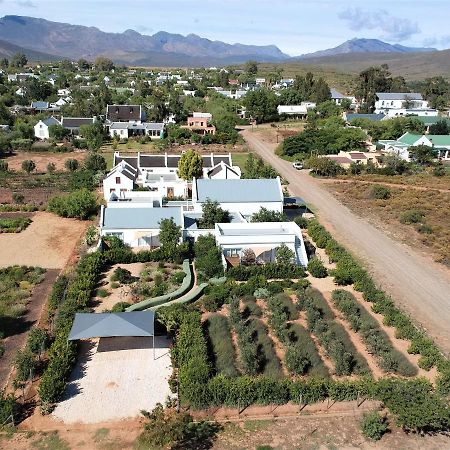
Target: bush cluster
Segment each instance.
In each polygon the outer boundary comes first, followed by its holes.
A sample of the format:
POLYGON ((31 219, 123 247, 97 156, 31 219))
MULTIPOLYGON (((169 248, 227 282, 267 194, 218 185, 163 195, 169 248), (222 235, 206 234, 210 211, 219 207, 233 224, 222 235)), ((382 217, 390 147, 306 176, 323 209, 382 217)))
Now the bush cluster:
POLYGON ((402 353, 393 348, 388 336, 380 327, 375 319, 361 306, 350 292, 343 290, 335 290, 332 294, 332 298, 337 307, 344 315, 349 322, 352 329, 360 334, 370 353, 374 354, 379 361, 379 365, 383 370, 405 376, 414 376, 417 372, 416 368, 408 360, 402 353))
POLYGON ((222 262, 222 252, 216 245, 215 238, 211 234, 203 236, 200 236, 194 245, 195 261, 196 269, 200 279, 203 281, 215 277, 219 277, 223 276, 224 270, 222 262))
POLYGON ((324 278, 328 275, 328 271, 327 270, 320 259, 316 257, 314 257, 309 260, 307 268, 309 272, 313 277, 318 278, 324 278))
POLYGON ((227 273, 227 277, 235 279, 237 281, 248 281, 252 276, 261 275, 268 279, 291 279, 304 278, 306 275, 304 270, 301 266, 297 266, 292 264, 288 264, 266 263, 268 264, 261 265, 245 266, 241 265, 230 268, 227 273))
POLYGON ((48 210, 60 216, 64 217, 77 218, 82 220, 86 220, 96 213, 97 207, 96 195, 84 187, 83 189, 77 190, 65 195, 51 198, 48 205, 48 210))
POLYGON ((371 411, 373 412, 365 413, 361 425, 362 432, 365 437, 376 441, 381 439, 383 435, 387 432, 388 428, 388 424, 385 416, 380 415, 380 413, 376 411, 371 411))

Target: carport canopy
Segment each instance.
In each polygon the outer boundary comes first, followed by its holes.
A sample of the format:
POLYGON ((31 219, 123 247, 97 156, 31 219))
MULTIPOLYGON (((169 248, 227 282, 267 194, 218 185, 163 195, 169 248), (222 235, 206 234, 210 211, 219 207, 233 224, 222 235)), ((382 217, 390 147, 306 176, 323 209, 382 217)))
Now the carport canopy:
POLYGON ((76 313, 75 318, 68 339, 69 341, 101 337, 154 337, 154 312, 150 311, 137 311, 133 312, 109 313, 76 313))

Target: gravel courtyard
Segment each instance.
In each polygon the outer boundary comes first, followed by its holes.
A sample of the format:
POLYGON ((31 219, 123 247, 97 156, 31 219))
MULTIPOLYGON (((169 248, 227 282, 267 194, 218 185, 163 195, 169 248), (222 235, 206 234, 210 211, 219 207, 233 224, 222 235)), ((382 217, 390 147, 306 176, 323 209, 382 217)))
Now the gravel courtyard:
POLYGON ((66 423, 95 423, 132 417, 139 416, 141 410, 151 411, 158 402, 164 404, 167 398, 171 393, 167 382, 172 372, 169 349, 169 341, 164 337, 155 337, 156 359, 153 359, 152 338, 106 338, 81 342, 79 357, 62 401, 58 404, 53 413, 54 417, 66 423))

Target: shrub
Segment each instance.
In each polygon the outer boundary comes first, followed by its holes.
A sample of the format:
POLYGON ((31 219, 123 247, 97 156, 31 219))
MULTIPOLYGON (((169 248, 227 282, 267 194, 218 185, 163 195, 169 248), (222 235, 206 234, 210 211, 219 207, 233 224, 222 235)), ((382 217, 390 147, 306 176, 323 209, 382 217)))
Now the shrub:
POLYGON ((14 366, 16 369, 16 378, 20 381, 25 381, 31 376, 32 376, 37 366, 37 363, 35 357, 28 348, 24 350, 19 350, 16 355, 14 362, 14 366))
POLYGON ((0 172, 6 172, 8 171, 8 167, 9 167, 7 162, 3 160, 0 160, 0 172))
POLYGON ((425 213, 421 211, 417 210, 410 210, 403 212, 400 217, 400 222, 406 224, 414 224, 419 223, 424 219, 425 215, 425 213))
POLYGON ((432 234, 433 232, 433 230, 429 225, 425 224, 419 224, 416 229, 419 233, 426 234, 432 234))
POLYGON ((384 434, 388 431, 388 424, 385 416, 380 415, 380 413, 376 411, 372 411, 364 414, 363 419, 361 423, 362 432, 365 437, 376 441, 381 439, 384 434))
POLYGON ((307 229, 308 225, 308 219, 302 216, 298 216, 294 218, 294 222, 302 229, 307 229))
POLYGON ((324 266, 321 260, 317 258, 313 258, 309 260, 307 268, 309 272, 313 277, 318 278, 325 278, 328 274, 327 270, 324 266))
POLYGON ((63 196, 55 197, 51 198, 48 205, 48 210, 62 217, 70 217, 85 220, 96 213, 97 207, 96 195, 84 188, 83 189, 77 190, 63 196))
POLYGON ((122 284, 129 284, 133 282, 134 280, 132 275, 130 271, 121 267, 117 267, 114 271, 111 277, 111 281, 114 282, 118 282, 122 284))
POLYGON ((109 296, 110 294, 106 289, 102 288, 98 289, 97 288, 96 295, 97 296, 101 298, 104 298, 109 296))
POLYGON ((12 194, 12 198, 15 203, 19 204, 24 202, 24 198, 25 198, 23 194, 16 192, 12 194))
POLYGON ((34 161, 30 160, 24 160, 21 165, 22 170, 29 174, 29 173, 33 172, 36 168, 34 161))
POLYGON ((119 302, 115 304, 111 310, 111 312, 125 312, 128 307, 132 305, 131 304, 127 302, 119 302))
POLYGON ((382 200, 386 200, 390 198, 391 197, 391 193, 390 189, 384 186, 376 185, 377 186, 373 186, 371 192, 371 196, 376 199, 382 200))
POLYGON ((38 328, 34 328, 29 331, 27 342, 27 347, 30 351, 30 352, 34 354, 38 354, 42 352, 42 351, 46 349, 49 342, 49 338, 48 334, 44 329, 38 328))

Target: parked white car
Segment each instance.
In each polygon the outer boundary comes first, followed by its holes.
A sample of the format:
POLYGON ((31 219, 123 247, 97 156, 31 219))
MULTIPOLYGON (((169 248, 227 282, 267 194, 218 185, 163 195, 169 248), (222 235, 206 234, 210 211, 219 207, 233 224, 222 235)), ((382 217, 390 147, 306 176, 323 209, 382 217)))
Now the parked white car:
POLYGON ((303 164, 300 162, 299 161, 295 161, 293 164, 293 167, 298 170, 304 169, 303 168, 303 164))

